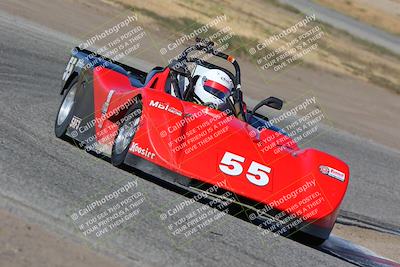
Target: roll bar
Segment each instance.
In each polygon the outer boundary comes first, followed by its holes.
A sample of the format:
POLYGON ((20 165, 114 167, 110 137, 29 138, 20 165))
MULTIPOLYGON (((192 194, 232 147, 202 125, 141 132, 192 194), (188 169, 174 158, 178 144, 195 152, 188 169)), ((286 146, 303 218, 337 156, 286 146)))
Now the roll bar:
POLYGON ((193 45, 186 48, 177 58, 177 59, 171 62, 170 67, 171 69, 185 74, 187 68, 185 62, 196 62, 201 61, 201 59, 195 58, 188 58, 189 54, 194 51, 204 51, 204 52, 221 58, 228 61, 234 66, 235 70, 234 81, 233 79, 234 87, 230 95, 234 100, 232 104, 238 111, 236 115, 237 116, 244 121, 246 121, 246 118, 243 105, 243 97, 241 89, 241 78, 240 67, 238 63, 234 57, 221 52, 214 49, 214 42, 210 41, 204 40, 196 36, 196 43, 193 45))

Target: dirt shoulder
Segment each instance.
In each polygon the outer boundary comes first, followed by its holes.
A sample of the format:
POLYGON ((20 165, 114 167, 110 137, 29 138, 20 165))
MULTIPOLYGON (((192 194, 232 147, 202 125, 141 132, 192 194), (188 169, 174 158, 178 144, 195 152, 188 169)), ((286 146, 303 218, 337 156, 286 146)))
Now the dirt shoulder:
POLYGON ((400 1, 396 0, 382 0, 378 1, 374 0, 313 0, 316 2, 327 7, 352 17, 358 20, 394 34, 400 35, 400 30, 399 26, 400 20, 400 1))
POLYGON ((388 259, 398 262, 400 262, 400 256, 398 252, 400 251, 400 237, 398 236, 382 233, 372 230, 365 229, 353 226, 349 226, 340 224, 336 224, 332 232, 335 235, 341 237, 354 243, 362 246, 388 259))
POLYGON ((25 266, 29 267, 40 266, 45 267, 47 266, 52 267, 56 266, 60 267, 75 266, 95 267, 124 266, 109 257, 106 257, 92 250, 88 247, 68 240, 54 233, 49 232, 38 225, 30 223, 17 217, 6 210, 0 208, 0 266, 14 267, 21 267, 25 266))

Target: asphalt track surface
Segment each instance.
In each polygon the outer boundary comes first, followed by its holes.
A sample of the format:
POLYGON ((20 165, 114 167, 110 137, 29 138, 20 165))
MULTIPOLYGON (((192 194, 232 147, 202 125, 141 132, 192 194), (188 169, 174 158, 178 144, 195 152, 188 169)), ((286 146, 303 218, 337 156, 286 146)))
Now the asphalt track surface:
MULTIPOLYGON (((107 162, 55 137, 53 130, 54 120, 60 101, 59 91, 60 79, 69 55, 65 53, 77 42, 73 38, 0 11, 0 57, 0 99, 1 107, 0 128, 1 156, 0 175, 0 195, 2 206, 12 207, 31 219, 74 239, 80 235, 70 220, 70 211, 76 209, 80 201, 115 184, 137 179, 139 189, 154 208, 183 197, 177 193, 126 171, 114 167, 107 162)), ((104 240, 87 240, 88 244, 98 249, 117 256, 132 265, 143 266, 148 265, 157 266, 220 265, 289 266, 298 265, 347 266, 346 262, 283 237, 262 236, 257 227, 231 216, 224 216, 211 231, 205 231, 183 245, 179 243, 168 233, 157 212, 145 212, 136 218, 134 223, 118 232, 111 238, 104 240)), ((376 222, 389 228, 398 228, 400 219, 399 208, 400 204, 399 171, 400 153, 390 149, 336 130, 330 130, 314 142, 315 146, 340 157, 350 163, 352 176, 348 193, 342 207, 343 212, 351 218, 360 218, 367 222, 376 222)), ((203 205, 195 202, 190 208, 194 210, 203 205)))
POLYGON ((315 14, 317 20, 327 23, 335 27, 346 31, 351 34, 367 41, 383 47, 395 53, 400 54, 400 37, 394 35, 374 27, 368 25, 357 20, 328 8, 322 6, 309 0, 279 0, 279 2, 289 5, 308 15, 315 14))

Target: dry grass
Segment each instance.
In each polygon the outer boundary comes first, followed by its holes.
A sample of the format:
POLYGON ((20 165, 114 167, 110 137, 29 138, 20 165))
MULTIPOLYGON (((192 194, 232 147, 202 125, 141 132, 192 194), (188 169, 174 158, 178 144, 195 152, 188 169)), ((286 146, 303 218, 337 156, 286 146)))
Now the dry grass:
POLYGON ((396 0, 325 0, 313 0, 320 4, 328 7, 355 18, 361 21, 394 34, 400 35, 400 1, 396 0))
MULTIPOLYGON (((228 18, 227 24, 218 24, 213 32, 229 24, 235 34, 235 38, 230 41, 230 51, 250 59, 250 55, 247 51, 250 47, 254 47, 256 43, 266 39, 274 33, 278 33, 303 19, 304 15, 273 0, 268 1, 260 0, 244 0, 219 1, 213 0, 208 1, 196 0, 185 1, 181 0, 161 1, 153 0, 144 1, 138 0, 108 0, 139 12, 145 20, 148 27, 163 28, 167 39, 173 40, 183 33, 187 33, 198 27, 207 23, 213 18, 219 15, 226 14, 228 18)), ((364 80, 392 90, 400 94, 400 57, 393 54, 383 49, 355 38, 344 32, 315 21, 314 26, 318 24, 322 27, 325 34, 320 41, 318 49, 304 57, 302 61, 308 66, 327 69, 364 80)), ((275 42, 275 48, 282 45, 291 39, 275 42)), ((301 34, 304 29, 295 34, 301 34)))

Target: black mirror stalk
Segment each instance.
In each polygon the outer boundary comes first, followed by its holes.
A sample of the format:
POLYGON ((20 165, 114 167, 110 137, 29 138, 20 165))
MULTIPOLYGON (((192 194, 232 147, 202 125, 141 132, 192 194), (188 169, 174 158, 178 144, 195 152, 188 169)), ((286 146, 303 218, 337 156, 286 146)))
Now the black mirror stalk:
POLYGON ((263 100, 254 107, 251 113, 254 114, 256 110, 257 110, 263 106, 267 106, 278 110, 282 110, 281 109, 283 105, 283 101, 281 99, 274 97, 271 96, 263 100))

